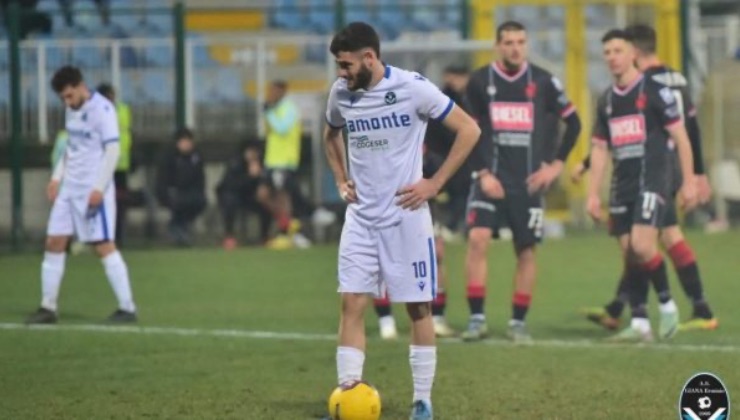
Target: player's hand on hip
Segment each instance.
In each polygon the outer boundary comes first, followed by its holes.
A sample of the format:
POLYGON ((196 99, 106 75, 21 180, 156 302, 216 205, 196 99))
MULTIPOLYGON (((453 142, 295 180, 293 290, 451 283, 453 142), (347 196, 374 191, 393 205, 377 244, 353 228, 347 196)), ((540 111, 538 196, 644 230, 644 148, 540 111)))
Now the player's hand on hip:
POLYGON ((498 179, 494 175, 489 172, 484 172, 479 178, 481 190, 487 197, 494 199, 499 199, 505 197, 505 191, 502 185, 498 179))
POLYGON ((103 200, 103 194, 101 191, 97 190, 93 190, 90 194, 88 202, 88 206, 91 208, 96 208, 100 206, 102 204, 103 200))
POLYGON ((561 172, 563 165, 561 161, 556 161, 550 164, 542 162, 540 169, 530 175, 526 180, 529 194, 532 195, 539 193, 547 189, 557 179, 561 172))
POLYGON ((682 184, 680 192, 682 201, 682 206, 684 210, 690 210, 696 207, 698 203, 697 184, 694 179, 688 179, 690 180, 685 180, 682 184))
POLYGON ((586 169, 582 162, 577 164, 575 168, 571 171, 570 176, 571 181, 575 184, 579 184, 583 177, 586 171, 586 169))
POLYGON ((707 175, 703 174, 695 176, 696 180, 698 200, 699 204, 704 204, 708 203, 712 195, 712 190, 711 185, 708 179, 707 175))
POLYGON ((586 210, 590 217, 596 222, 602 222, 601 200, 598 195, 589 195, 586 202, 586 210))
POLYGON ((401 188, 396 194, 399 198, 396 204, 405 209, 415 210, 419 208, 428 200, 436 196, 439 191, 439 187, 435 183, 428 179, 422 179, 414 184, 401 188))
POLYGON ((58 194, 59 186, 59 181, 53 180, 51 180, 47 186, 47 197, 50 202, 54 202, 56 199, 58 194))
POLYGON ((355 187, 354 181, 349 180, 338 184, 338 188, 340 196, 342 200, 348 203, 354 203, 358 202, 355 187))

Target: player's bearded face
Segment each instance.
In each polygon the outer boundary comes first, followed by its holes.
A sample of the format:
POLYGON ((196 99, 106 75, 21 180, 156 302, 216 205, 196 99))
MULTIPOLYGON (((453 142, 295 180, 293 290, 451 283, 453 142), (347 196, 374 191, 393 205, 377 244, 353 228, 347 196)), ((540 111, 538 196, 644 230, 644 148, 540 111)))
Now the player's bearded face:
POLYGON ((497 48, 499 56, 504 65, 509 69, 512 70, 518 69, 527 59, 527 40, 526 31, 503 31, 500 39, 497 44, 497 48))
POLYGON ((363 89, 367 89, 372 80, 372 71, 368 61, 371 59, 366 51, 361 53, 340 53, 336 60, 339 67, 339 76, 343 78, 347 81, 347 88, 352 91, 363 89))
POLYGON ((611 73, 615 76, 620 76, 629 70, 629 69, 634 67, 635 60, 635 56, 633 48, 627 41, 620 39, 613 39, 604 44, 603 54, 607 65, 611 73))
POLYGON ((82 85, 76 86, 72 86, 68 85, 58 94, 66 106, 74 110, 81 108, 85 101, 85 89, 82 85))

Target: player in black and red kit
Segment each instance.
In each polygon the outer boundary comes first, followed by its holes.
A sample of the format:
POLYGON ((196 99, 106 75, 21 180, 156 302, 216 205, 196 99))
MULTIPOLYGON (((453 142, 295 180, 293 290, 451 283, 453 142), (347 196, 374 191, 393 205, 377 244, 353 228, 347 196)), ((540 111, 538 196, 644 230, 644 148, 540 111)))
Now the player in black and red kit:
MULTIPOLYGON (((682 74, 662 64, 656 54, 656 34, 654 29, 645 25, 634 25, 625 29, 631 38, 636 50, 636 66, 648 78, 672 89, 688 133, 694 160, 694 173, 696 181, 699 203, 707 203, 711 196, 711 188, 704 170, 700 131, 695 106, 691 98, 686 79, 682 74)), ((693 304, 693 314, 689 320, 679 325, 679 330, 712 330, 718 328, 718 322, 703 295, 703 287, 694 252, 686 240, 679 225, 674 201, 667 208, 666 215, 660 237, 663 246, 670 258, 685 293, 693 304)), ((591 308, 586 310, 587 318, 607 328, 616 328, 627 298, 624 276, 621 277, 614 300, 601 308, 591 308)), ((668 305, 671 299, 668 283, 652 283, 662 305, 668 305)), ((681 176, 675 152, 673 157, 674 171, 674 196, 681 184, 681 176)))
MULTIPOLYGON (((693 160, 690 143, 674 93, 670 88, 643 75, 634 67, 635 51, 629 34, 622 30, 611 30, 603 38, 604 56, 615 83, 599 99, 594 126, 587 211, 597 221, 601 219, 601 203, 599 191, 608 158, 611 153, 614 168, 612 176, 609 207, 609 219, 610 233, 619 239, 625 262, 625 283, 632 311, 631 325, 613 337, 613 341, 651 341, 653 337, 647 314, 646 304, 650 278, 657 282, 667 282, 666 268, 658 248, 658 236, 674 193, 672 167, 673 154, 669 149, 672 140, 678 151, 683 180, 680 190, 683 205, 688 209, 696 204, 696 188, 693 172, 693 160)), ((677 309, 673 303, 672 308, 661 308, 662 315, 672 311, 673 317, 662 316, 660 336, 667 339, 676 333, 678 321, 677 309)))
POLYGON ((506 22, 498 27, 496 44, 499 60, 476 71, 471 75, 467 90, 468 111, 478 121, 482 134, 470 161, 473 172, 473 180, 467 214, 468 236, 468 249, 466 261, 467 293, 471 316, 467 330, 463 334, 463 339, 470 341, 482 338, 488 333, 484 313, 484 303, 487 274, 486 254, 492 235, 497 236, 499 228, 507 225, 512 230, 517 263, 513 299, 512 318, 509 322, 508 336, 516 341, 527 341, 531 339, 525 326, 525 317, 529 307, 536 278, 535 246, 541 240, 544 218, 542 193, 560 174, 562 167, 580 132, 580 121, 559 80, 545 70, 527 61, 527 36, 524 26, 517 22, 506 22), (552 129, 553 115, 561 119, 568 125, 554 161, 547 163, 545 155, 554 149, 549 143, 558 141, 552 129))

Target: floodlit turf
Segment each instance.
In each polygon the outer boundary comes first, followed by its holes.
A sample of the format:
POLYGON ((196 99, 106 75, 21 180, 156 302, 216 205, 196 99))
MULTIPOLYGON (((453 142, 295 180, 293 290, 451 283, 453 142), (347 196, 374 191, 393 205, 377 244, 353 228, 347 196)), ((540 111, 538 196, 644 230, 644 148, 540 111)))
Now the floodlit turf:
MULTIPOLYGON (((325 414, 325 402, 335 382, 334 334, 338 317, 335 275, 336 247, 328 246, 305 251, 274 252, 249 248, 229 253, 217 249, 126 251, 143 329, 104 330, 96 327, 114 308, 114 300, 99 262, 90 255, 69 257, 62 291, 60 328, 53 330, 28 330, 17 324, 38 305, 40 255, 0 256, 0 419, 316 419, 325 414)), ((740 315, 736 308, 740 290, 740 234, 733 232, 715 236, 691 235, 704 277, 707 295, 721 321, 719 331, 679 334, 670 344, 638 347, 605 345, 598 341, 608 335, 580 318, 577 309, 603 303, 612 295, 620 266, 615 243, 605 237, 591 235, 546 243, 540 250, 540 280, 528 321, 536 343, 531 348, 514 347, 501 340, 509 314, 513 257, 508 243, 497 244, 490 253, 491 271, 487 312, 495 339, 487 343, 442 342, 434 393, 435 413, 438 420, 545 419, 678 418, 678 396, 685 381, 696 371, 711 370, 723 379, 735 403, 740 392, 740 315)), ((379 388, 383 401, 383 419, 407 419, 411 394, 405 314, 400 307, 395 309, 404 338, 397 342, 378 341, 374 315, 368 314, 369 347, 364 377, 379 388)), ((463 280, 463 246, 448 247, 449 317, 454 327, 463 328, 467 317, 463 280)), ((690 311, 676 281, 671 282, 684 318, 690 311)))

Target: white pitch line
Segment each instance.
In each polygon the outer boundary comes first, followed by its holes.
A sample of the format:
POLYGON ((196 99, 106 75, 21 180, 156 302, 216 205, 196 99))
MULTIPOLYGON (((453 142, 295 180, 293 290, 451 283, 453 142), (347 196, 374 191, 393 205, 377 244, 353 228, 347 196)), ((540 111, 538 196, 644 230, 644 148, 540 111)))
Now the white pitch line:
MULTIPOLYGON (((0 330, 24 330, 38 332, 69 331, 101 333, 154 335, 187 336, 201 337, 206 336, 274 340, 327 341, 336 341, 336 334, 324 334, 226 329, 202 329, 167 327, 129 326, 123 326, 84 324, 29 325, 18 323, 0 323, 0 330)), ((555 339, 541 340, 535 340, 530 344, 518 345, 504 339, 486 339, 482 343, 489 346, 508 347, 576 348, 585 349, 631 349, 652 350, 676 352, 699 352, 740 353, 740 346, 730 345, 702 345, 661 343, 643 344, 614 344, 591 340, 559 340, 555 339)), ((459 339, 440 339, 440 343, 451 344, 458 344, 463 342, 459 339)))

